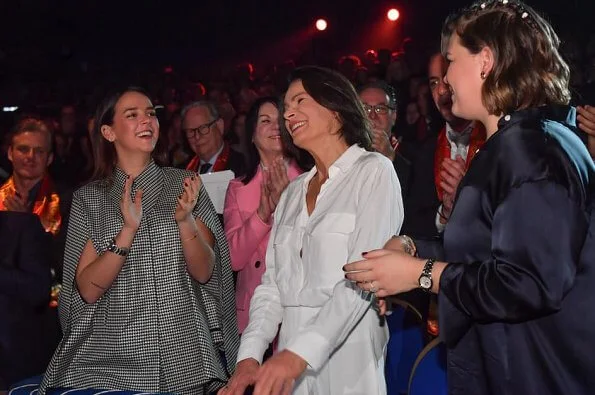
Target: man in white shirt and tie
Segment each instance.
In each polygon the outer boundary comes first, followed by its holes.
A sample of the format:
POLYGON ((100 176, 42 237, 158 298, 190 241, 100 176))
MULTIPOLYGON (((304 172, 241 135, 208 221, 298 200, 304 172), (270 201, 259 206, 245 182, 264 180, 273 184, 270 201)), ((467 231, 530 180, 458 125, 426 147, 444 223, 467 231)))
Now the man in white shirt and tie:
POLYGON ((215 104, 209 101, 196 101, 185 106, 181 113, 182 121, 182 130, 192 150, 196 155, 185 168, 202 174, 227 170, 232 170, 236 177, 243 175, 245 170, 245 160, 242 154, 232 149, 223 139, 224 121, 220 116, 215 104))

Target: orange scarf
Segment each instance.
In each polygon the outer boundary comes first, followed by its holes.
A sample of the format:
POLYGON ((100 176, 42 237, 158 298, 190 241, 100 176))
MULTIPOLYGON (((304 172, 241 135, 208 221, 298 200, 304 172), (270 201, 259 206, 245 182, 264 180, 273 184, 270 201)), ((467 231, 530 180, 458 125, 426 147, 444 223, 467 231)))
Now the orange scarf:
MULTIPOLYGON (((46 231, 56 235, 60 229, 62 220, 59 207, 60 199, 54 188, 49 176, 46 175, 42 180, 40 187, 33 206, 32 213, 38 216, 43 226, 46 231)), ((4 201, 8 197, 14 197, 16 193, 13 177, 10 177, 0 189, 0 211, 7 211, 4 201)))
MULTIPOLYGON (((451 146, 446 134, 446 127, 443 127, 438 136, 437 147, 435 152, 434 173, 435 184, 439 201, 443 201, 443 191, 440 186, 441 176, 440 178, 441 164, 445 158, 451 158, 451 146)), ((476 123, 472 130, 469 143, 468 154, 467 154, 465 170, 467 170, 473 158, 477 152, 484 144, 486 137, 486 133, 482 124, 476 123)))
MULTIPOLYGON (((220 154, 217 158, 213 166, 210 170, 212 172, 216 172, 220 171, 227 170, 227 163, 229 158, 230 152, 230 148, 228 144, 225 144, 223 149, 220 154)), ((186 169, 191 171, 198 172, 200 168, 201 159, 196 155, 190 162, 187 166, 186 169)))

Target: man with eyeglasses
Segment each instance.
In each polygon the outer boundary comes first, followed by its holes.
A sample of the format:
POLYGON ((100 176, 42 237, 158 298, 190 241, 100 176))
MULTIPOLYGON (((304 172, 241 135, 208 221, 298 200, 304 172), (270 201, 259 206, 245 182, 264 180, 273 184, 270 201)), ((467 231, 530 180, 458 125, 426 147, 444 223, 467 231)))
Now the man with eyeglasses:
POLYGON ((219 115, 218 111, 214 103, 207 101, 196 101, 184 107, 181 113, 182 121, 182 130, 195 156, 189 163, 186 168, 201 174, 216 172, 226 170, 232 170, 236 177, 243 175, 245 170, 245 160, 242 154, 230 148, 228 144, 224 142, 223 136, 224 128, 224 121, 219 115))
POLYGON ((398 151, 399 142, 393 134, 393 129, 397 120, 397 112, 396 93, 392 87, 383 81, 376 81, 364 85, 359 91, 359 96, 370 121, 372 128, 372 136, 373 148, 378 152, 384 155, 392 161, 396 172, 400 182, 403 197, 407 196, 410 170, 410 162, 402 155, 398 151))

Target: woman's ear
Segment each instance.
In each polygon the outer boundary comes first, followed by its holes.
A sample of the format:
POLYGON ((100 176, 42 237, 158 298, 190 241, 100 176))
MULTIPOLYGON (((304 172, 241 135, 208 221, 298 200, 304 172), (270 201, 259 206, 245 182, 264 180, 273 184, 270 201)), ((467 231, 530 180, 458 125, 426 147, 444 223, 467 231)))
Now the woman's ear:
POLYGON ((112 142, 112 144, 115 140, 115 135, 112 129, 109 125, 102 125, 100 130, 103 137, 110 142, 112 142))
POLYGON ((491 48, 485 45, 479 53, 479 59, 481 63, 481 71, 482 75, 486 76, 490 74, 493 70, 495 61, 494 54, 491 48))

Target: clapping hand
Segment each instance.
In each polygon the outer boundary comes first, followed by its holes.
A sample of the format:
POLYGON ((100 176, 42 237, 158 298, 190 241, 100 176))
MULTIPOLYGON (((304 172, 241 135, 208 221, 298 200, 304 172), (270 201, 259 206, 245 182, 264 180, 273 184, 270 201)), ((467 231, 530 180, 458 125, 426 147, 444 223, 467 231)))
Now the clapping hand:
POLYGON ((197 202, 202 182, 201 178, 196 174, 190 177, 186 177, 183 182, 183 190, 178 199, 174 216, 177 223, 179 223, 192 218, 192 212, 197 202))
POLYGON ((142 200, 143 190, 139 189, 136 193, 134 200, 131 195, 131 188, 133 181, 132 177, 128 176, 125 182, 123 193, 120 205, 124 224, 124 226, 136 231, 140 225, 143 211, 142 206, 142 200))
POLYGON ((444 220, 448 219, 452 210, 454 202, 454 198, 459 184, 466 172, 465 165, 465 161, 458 155, 455 160, 446 157, 441 164, 440 177, 440 186, 443 190, 442 213, 444 220))
POLYGON ((11 196, 7 196, 4 201, 4 205, 8 211, 23 212, 27 212, 28 210, 26 198, 19 193, 20 192, 15 192, 15 194, 11 196))
POLYGON ((287 175, 287 170, 283 158, 281 157, 276 159, 268 169, 262 170, 263 178, 261 184, 261 190, 260 203, 257 212, 258 216, 266 223, 270 222, 270 218, 278 203, 282 193, 289 183, 289 179, 287 175))
POLYGON ((374 129, 372 131, 372 146, 374 150, 382 154, 388 158, 393 161, 395 157, 395 153, 392 147, 389 136, 383 131, 374 129))

